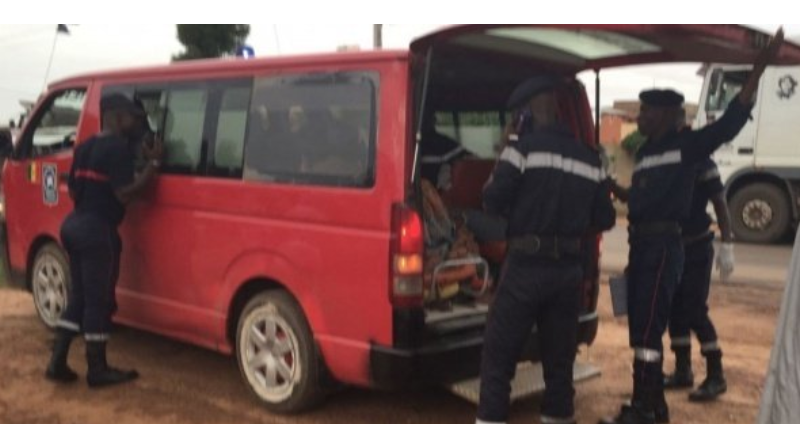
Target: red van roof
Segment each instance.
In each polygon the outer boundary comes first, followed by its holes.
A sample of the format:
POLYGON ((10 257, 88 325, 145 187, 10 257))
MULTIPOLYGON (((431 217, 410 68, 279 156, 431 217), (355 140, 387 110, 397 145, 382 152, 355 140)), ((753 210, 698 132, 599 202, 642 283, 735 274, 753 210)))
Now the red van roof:
POLYGON ((87 73, 55 82, 51 85, 62 85, 90 79, 118 79, 139 78, 143 76, 160 76, 202 74, 214 73, 221 74, 239 72, 244 69, 263 69, 273 67, 279 68, 289 65, 298 67, 325 64, 338 65, 399 60, 400 61, 408 60, 410 52, 402 50, 383 50, 379 51, 349 52, 341 52, 318 54, 278 56, 246 60, 237 58, 198 60, 175 62, 171 64, 87 73))

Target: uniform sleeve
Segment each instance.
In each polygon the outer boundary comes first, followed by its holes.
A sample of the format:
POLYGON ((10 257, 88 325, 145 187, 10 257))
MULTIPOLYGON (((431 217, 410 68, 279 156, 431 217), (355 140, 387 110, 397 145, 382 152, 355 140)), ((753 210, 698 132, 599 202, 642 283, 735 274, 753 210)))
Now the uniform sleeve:
POLYGON ((70 168, 69 176, 67 182, 68 187, 71 192, 77 193, 79 188, 79 182, 76 175, 79 165, 84 159, 86 147, 92 141, 91 139, 75 147, 73 154, 73 159, 70 168))
POLYGON ((80 154, 82 145, 77 147, 74 151, 72 164, 71 165, 67 183, 69 190, 74 191, 77 189, 76 182, 76 175, 77 159, 80 154))
POLYGON ((615 226, 616 220, 616 212, 611 197, 611 181, 606 179, 599 184, 593 201, 590 226, 592 230, 598 233, 609 230, 615 226))
POLYGON ((685 162, 692 163, 699 163, 706 159, 718 149, 722 145, 734 139, 746 124, 750 118, 753 105, 743 105, 738 98, 731 102, 728 108, 722 117, 717 121, 698 131, 692 132, 692 136, 687 138, 682 150, 685 162))
POLYGON ((706 193, 708 198, 710 198, 723 192, 724 188, 719 171, 716 165, 710 159, 709 162, 706 166, 702 168, 698 176, 698 182, 704 193, 706 193))
POLYGON ((135 175, 135 161, 134 156, 124 141, 114 142, 114 146, 108 150, 108 170, 109 182, 114 191, 134 183, 135 175))
POLYGON ((483 196, 484 207, 487 212, 496 215, 506 215, 509 211, 515 199, 522 180, 526 161, 525 156, 514 146, 509 146, 503 152, 489 181, 484 189, 483 196))

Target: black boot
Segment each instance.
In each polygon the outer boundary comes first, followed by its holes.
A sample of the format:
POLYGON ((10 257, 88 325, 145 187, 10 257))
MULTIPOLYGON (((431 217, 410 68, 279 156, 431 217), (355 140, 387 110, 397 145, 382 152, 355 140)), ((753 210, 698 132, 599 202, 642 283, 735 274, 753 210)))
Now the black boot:
POLYGON ((99 388, 127 383, 136 379, 140 376, 136 370, 127 371, 123 371, 112 368, 108 366, 106 358, 106 342, 86 342, 86 351, 88 367, 87 382, 91 388, 99 388))
POLYGON ((599 421, 599 424, 654 424, 656 423, 653 405, 653 395, 652 386, 648 387, 637 379, 635 375, 633 400, 630 405, 623 405, 620 414, 614 418, 607 418, 599 421))
MULTIPOLYGON (((656 424, 670 424, 670 414, 668 404, 666 400, 664 383, 666 379, 662 377, 657 381, 657 386, 654 391, 654 416, 656 424)), ((663 368, 663 361, 662 366, 663 368)))
POLYGON ((600 420, 598 424, 654 424, 655 421, 653 413, 648 413, 633 405, 624 405, 619 415, 614 418, 608 418, 600 420))
POLYGON ((71 383, 77 381, 78 376, 68 365, 68 356, 71 343, 76 334, 68 330, 57 329, 56 336, 50 361, 45 374, 46 378, 51 381, 58 383, 71 383))
POLYGON ((716 351, 704 353, 707 361, 707 378, 703 384, 694 392, 690 394, 690 401, 700 403, 714 401, 727 392, 727 384, 724 376, 722 364, 722 352, 718 350, 716 351))
POLYGON ((667 376, 664 380, 664 386, 666 390, 689 389, 694 387, 694 375, 692 370, 691 357, 691 346, 672 348, 676 356, 676 368, 674 374, 667 376))

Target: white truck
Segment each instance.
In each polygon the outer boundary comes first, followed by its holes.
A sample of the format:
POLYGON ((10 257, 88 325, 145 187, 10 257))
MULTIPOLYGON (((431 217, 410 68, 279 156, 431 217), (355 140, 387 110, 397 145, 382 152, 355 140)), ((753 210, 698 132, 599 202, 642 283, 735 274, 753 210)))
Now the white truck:
MULTIPOLYGON (((751 120, 733 142, 720 149, 714 156, 726 188, 732 219, 733 230, 738 241, 767 244, 781 241, 790 229, 800 221, 800 66, 784 67, 775 66, 767 69, 758 89, 757 105, 753 111, 751 120)), ((696 127, 702 127, 719 118, 741 89, 750 71, 750 66, 713 64, 704 67, 704 81, 696 127)))

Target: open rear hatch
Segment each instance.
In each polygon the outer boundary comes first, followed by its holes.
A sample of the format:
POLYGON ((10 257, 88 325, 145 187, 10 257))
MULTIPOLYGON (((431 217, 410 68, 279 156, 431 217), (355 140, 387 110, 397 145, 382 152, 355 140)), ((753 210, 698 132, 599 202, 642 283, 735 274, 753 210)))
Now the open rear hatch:
MULTIPOLYGON (((607 24, 569 25, 509 25, 491 24, 451 26, 417 39, 411 45, 416 86, 415 111, 415 131, 419 142, 422 117, 426 109, 456 111, 493 111, 503 115, 505 102, 513 88, 530 76, 546 72, 558 74, 570 79, 580 72, 622 66, 671 62, 689 62, 752 63, 761 48, 767 44, 770 34, 738 25, 629 25, 607 24)), ((456 306, 450 311, 427 310, 427 336, 432 339, 454 337, 460 334, 474 334, 481 331, 486 319, 486 305, 456 306)), ((573 118, 580 136, 590 142, 596 139, 587 101, 581 92, 581 101, 571 106, 581 108, 573 118)), ((780 64, 800 64, 800 46, 787 44, 782 47, 778 60, 780 64)), ((451 386, 453 392, 473 401, 477 398, 478 381, 471 380, 451 386)), ((592 275, 595 283, 588 288, 586 312, 596 321, 597 276, 599 272, 594 264, 592 275)), ((515 382, 515 398, 541 390, 540 378, 528 383, 515 382)), ((591 377, 599 374, 596 369, 577 364, 575 377, 591 377)), ((521 377, 529 380, 540 373, 539 368, 523 365, 521 377)), ((575 81, 575 89, 583 92, 583 87, 575 81)), ((417 149, 414 165, 416 170, 419 158, 417 149)), ((592 263, 598 263, 596 255, 592 263)))
MULTIPOLYGON (((449 54, 480 52, 484 55, 519 65, 521 69, 504 71, 524 77, 547 70, 571 74, 583 71, 622 66, 674 62, 706 62, 740 64, 751 64, 760 50, 768 41, 771 35, 742 25, 688 24, 587 24, 575 25, 553 24, 489 24, 452 26, 417 39, 411 45, 411 51, 422 59, 431 48, 449 54)), ((788 41, 781 50, 776 64, 800 64, 800 47, 788 41)), ((495 67, 498 62, 487 62, 486 66, 495 67)))

